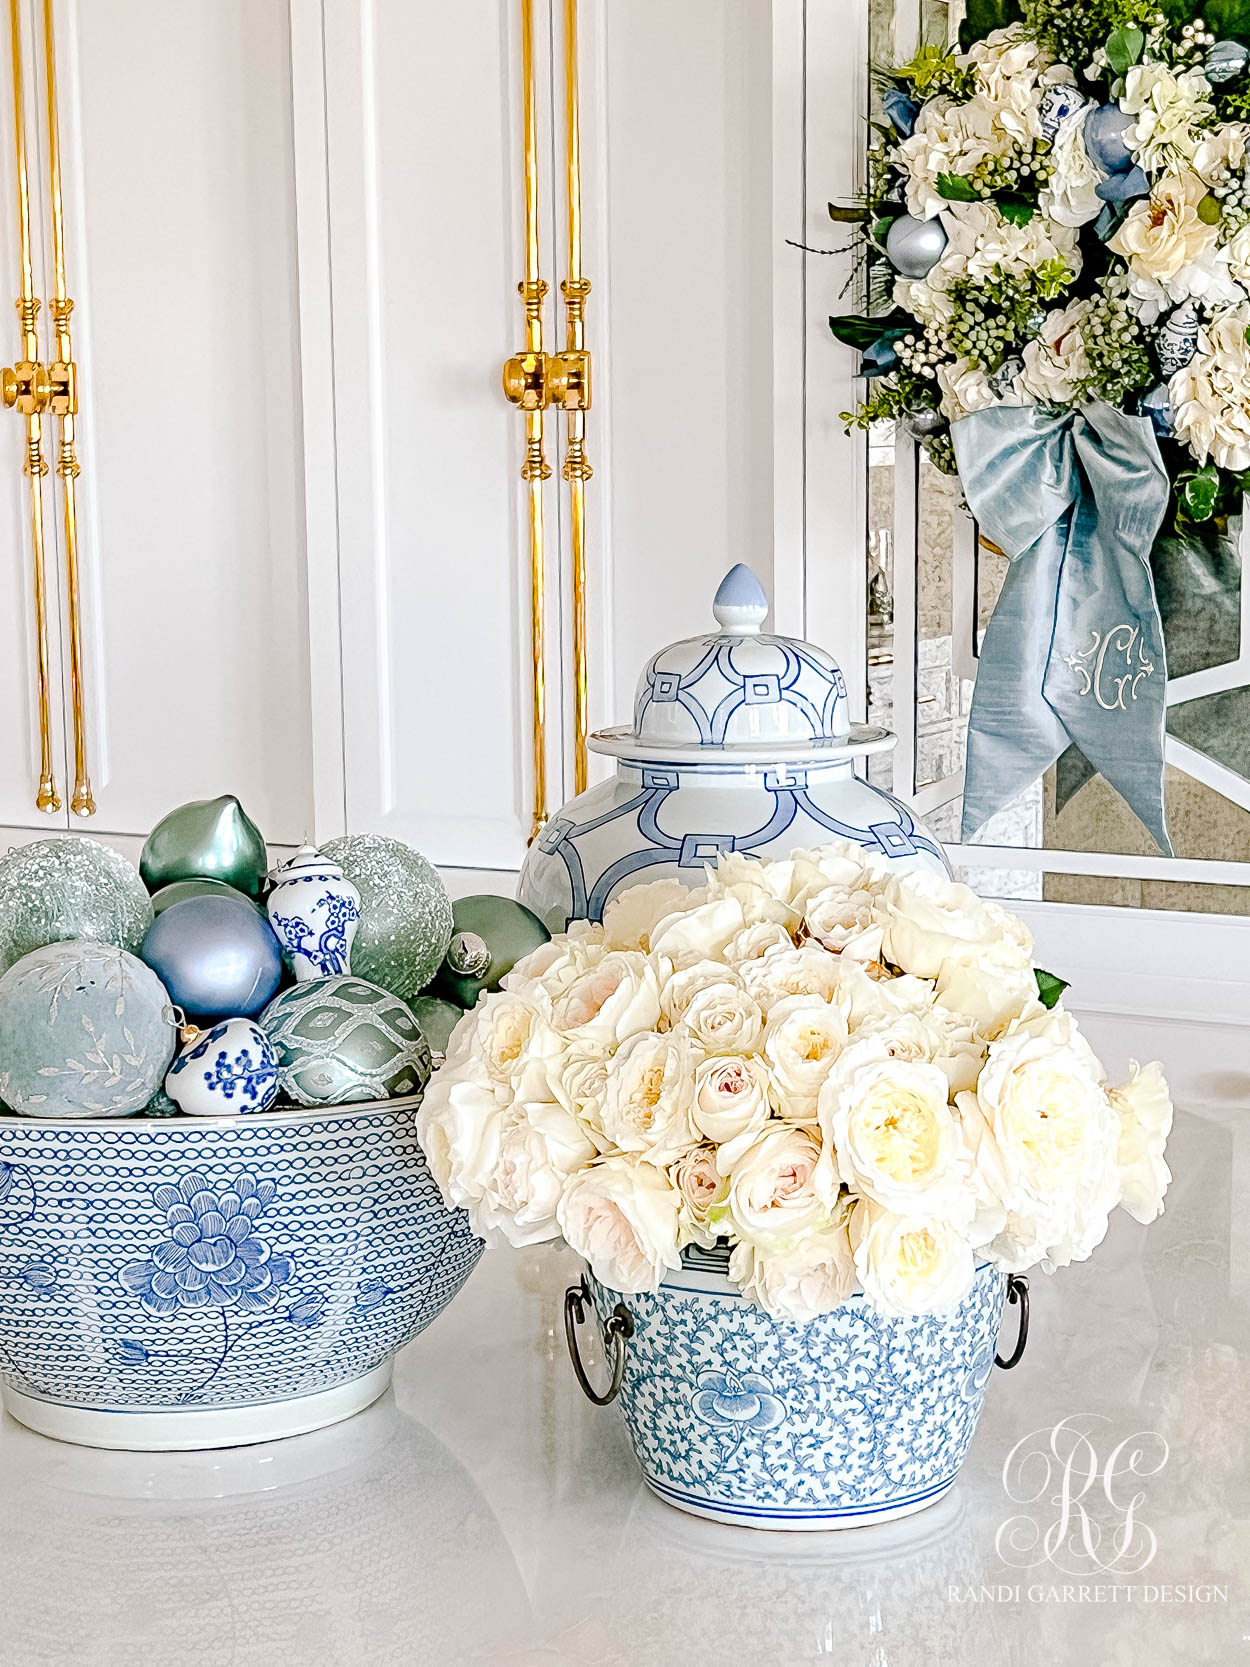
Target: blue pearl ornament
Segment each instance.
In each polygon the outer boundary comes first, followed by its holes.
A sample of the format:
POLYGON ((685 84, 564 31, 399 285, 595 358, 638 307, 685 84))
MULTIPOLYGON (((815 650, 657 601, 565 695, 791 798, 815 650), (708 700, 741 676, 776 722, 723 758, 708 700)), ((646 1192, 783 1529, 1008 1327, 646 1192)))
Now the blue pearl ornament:
POLYGON ((195 1019, 255 1015, 275 996, 282 978, 282 962, 279 944, 269 923, 246 900, 206 894, 172 904, 156 918, 143 940, 139 956, 163 981, 172 1001, 195 1019))
POLYGON ((900 276, 915 280, 923 279, 940 259, 947 245, 947 235, 939 216, 923 221, 908 214, 894 218, 885 240, 886 255, 900 276))
POLYGON ((1114 103, 1106 103, 1091 111, 1085 122, 1084 135, 1086 150, 1091 161, 1106 174, 1122 173, 1132 165, 1132 156, 1125 138, 1126 133, 1133 124, 1133 118, 1114 103))

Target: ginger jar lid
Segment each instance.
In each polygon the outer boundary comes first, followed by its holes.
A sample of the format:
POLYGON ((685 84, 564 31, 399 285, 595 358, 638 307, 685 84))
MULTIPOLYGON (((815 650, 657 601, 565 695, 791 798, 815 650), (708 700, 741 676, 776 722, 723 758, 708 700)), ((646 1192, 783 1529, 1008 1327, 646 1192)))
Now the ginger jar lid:
POLYGON ((807 642, 762 632, 769 602, 755 574, 741 563, 724 576, 711 608, 719 629, 712 634, 685 639, 663 648, 648 661, 637 687, 633 724, 598 731, 588 739, 592 750, 622 758, 672 762, 728 762, 742 765, 775 762, 831 761, 888 749, 896 738, 884 728, 850 724, 845 680, 837 663, 823 650, 807 642))

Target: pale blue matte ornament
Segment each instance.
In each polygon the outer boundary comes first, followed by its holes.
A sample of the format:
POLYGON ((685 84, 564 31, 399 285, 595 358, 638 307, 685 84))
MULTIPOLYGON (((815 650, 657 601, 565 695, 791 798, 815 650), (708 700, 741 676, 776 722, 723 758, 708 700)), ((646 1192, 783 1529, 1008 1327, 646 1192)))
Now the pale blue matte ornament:
POLYGON ((161 981, 136 957, 114 946, 83 940, 48 945, 22 958, 0 978, 0 1101, 22 1115, 47 1119, 121 1117, 142 1110, 160 1087, 176 1047, 175 1015, 161 981))
POLYGON ((164 982, 173 1001, 195 1019, 255 1014, 271 1000, 281 983, 282 965, 280 947, 269 923, 245 899, 208 895, 188 898, 169 907, 158 916, 144 938, 140 955, 164 982))
POLYGON ((939 217, 921 220, 909 215, 902 215, 894 219, 886 236, 885 249, 891 264, 904 277, 916 280, 923 279, 940 259, 947 243, 947 235, 939 217))
POLYGON ((1133 118, 1114 103, 1106 103, 1091 111, 1086 119, 1084 130, 1085 147, 1090 160, 1105 173, 1112 174, 1126 170, 1132 164, 1132 156, 1124 136, 1133 123, 1133 118))
POLYGON ((1240 42, 1228 40, 1219 40, 1211 47, 1205 59, 1204 72, 1208 81, 1215 85, 1222 84, 1235 78, 1244 71, 1250 59, 1250 50, 1240 42))

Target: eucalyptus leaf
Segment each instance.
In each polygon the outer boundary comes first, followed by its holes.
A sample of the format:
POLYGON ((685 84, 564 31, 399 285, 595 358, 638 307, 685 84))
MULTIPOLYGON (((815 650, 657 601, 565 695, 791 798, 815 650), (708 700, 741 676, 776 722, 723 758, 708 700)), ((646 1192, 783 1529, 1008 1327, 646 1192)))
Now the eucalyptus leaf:
POLYGON ((1069 987, 1068 981, 1040 968, 1034 968, 1040 1003, 1048 1010, 1054 1009, 1064 990, 1069 987))
POLYGON ((1023 11, 1017 0, 967 0, 959 33, 959 44, 963 50, 997 30, 1022 20, 1023 11))
POLYGON ((829 317, 829 325, 835 339, 862 352, 880 340, 885 332, 901 321, 901 315, 896 312, 885 316, 873 318, 855 314, 829 317))
POLYGON ((1131 25, 1126 25, 1113 30, 1106 40, 1105 47, 1109 66, 1116 77, 1125 76, 1130 68, 1139 61, 1144 48, 1145 38, 1141 29, 1131 25))
POLYGON ((966 178, 960 175, 945 172, 937 174, 936 187, 938 195, 948 201, 979 201, 980 194, 972 183, 966 178))

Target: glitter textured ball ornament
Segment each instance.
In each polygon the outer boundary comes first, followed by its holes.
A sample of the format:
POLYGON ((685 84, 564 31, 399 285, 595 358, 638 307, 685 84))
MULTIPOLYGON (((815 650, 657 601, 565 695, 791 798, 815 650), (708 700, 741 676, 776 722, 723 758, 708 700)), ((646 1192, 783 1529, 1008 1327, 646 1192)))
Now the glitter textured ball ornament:
POLYGON ((321 853, 339 866, 361 894, 361 913, 351 953, 352 972, 409 1002, 429 984, 446 954, 452 931, 452 908, 441 879, 423 855, 399 841, 380 835, 358 834, 330 840, 321 853))
POLYGON ((31 952, 48 944, 72 940, 93 940, 135 952, 152 920, 151 904, 137 872, 120 854, 86 837, 69 835, 36 841, 9 851, 0 861, 0 972, 31 952))
POLYGON ((1230 40, 1219 40, 1211 47, 1206 56, 1204 70, 1207 80, 1214 85, 1219 85, 1234 79, 1245 70, 1250 59, 1250 51, 1242 42, 1230 40))
POLYGON ((262 1014, 259 1022, 279 1057, 281 1096, 302 1105, 337 1104, 421 1093, 431 1074, 431 1051, 419 1024, 405 1001, 359 978, 344 976, 298 984, 279 995, 262 1014))
POLYGON ((173 904, 195 896, 217 895, 245 901, 253 908, 259 911, 260 905, 237 889, 221 881, 202 878, 195 878, 171 882, 151 895, 152 914, 157 915, 173 904))
POLYGON ((947 243, 947 234, 939 217, 921 220, 909 215, 900 215, 892 221, 885 242, 887 256, 897 272, 904 277, 912 279, 923 279, 941 257, 947 243))
POLYGON ((264 1112, 276 1100, 279 1088, 279 1067, 277 1055, 266 1033, 251 1019, 231 1018, 194 1037, 174 1061, 165 1081, 166 1091, 182 1112, 200 1117, 264 1112))
POLYGON ((141 877, 152 892, 176 880, 196 878, 218 879, 254 898, 259 895, 269 867, 264 838, 233 795, 225 795, 213 800, 195 801, 176 808, 159 821, 144 844, 140 862, 141 877))
POLYGON ((434 995, 423 995, 414 999, 410 1005, 412 1013, 417 1020, 434 1055, 446 1056, 451 1035, 457 1025, 464 1016, 464 1009, 454 1002, 434 995))
POLYGON ((282 966, 279 945, 267 920, 243 898, 208 895, 189 898, 168 907, 154 921, 143 941, 139 954, 164 982, 172 1001, 194 1019, 256 1014, 274 996, 281 982, 282 966))
POLYGON ((474 1006, 482 990, 497 991, 501 981, 517 962, 551 939, 547 928, 532 911, 510 898, 490 895, 477 895, 458 899, 453 906, 453 933, 443 962, 432 990, 466 1009, 474 1006))
POLYGON ((48 1119, 119 1117, 143 1110, 162 1083, 175 1050, 177 1034, 170 1000, 159 979, 136 957, 116 947, 84 940, 52 944, 26 955, 0 978, 0 1101, 22 1115, 48 1119))

